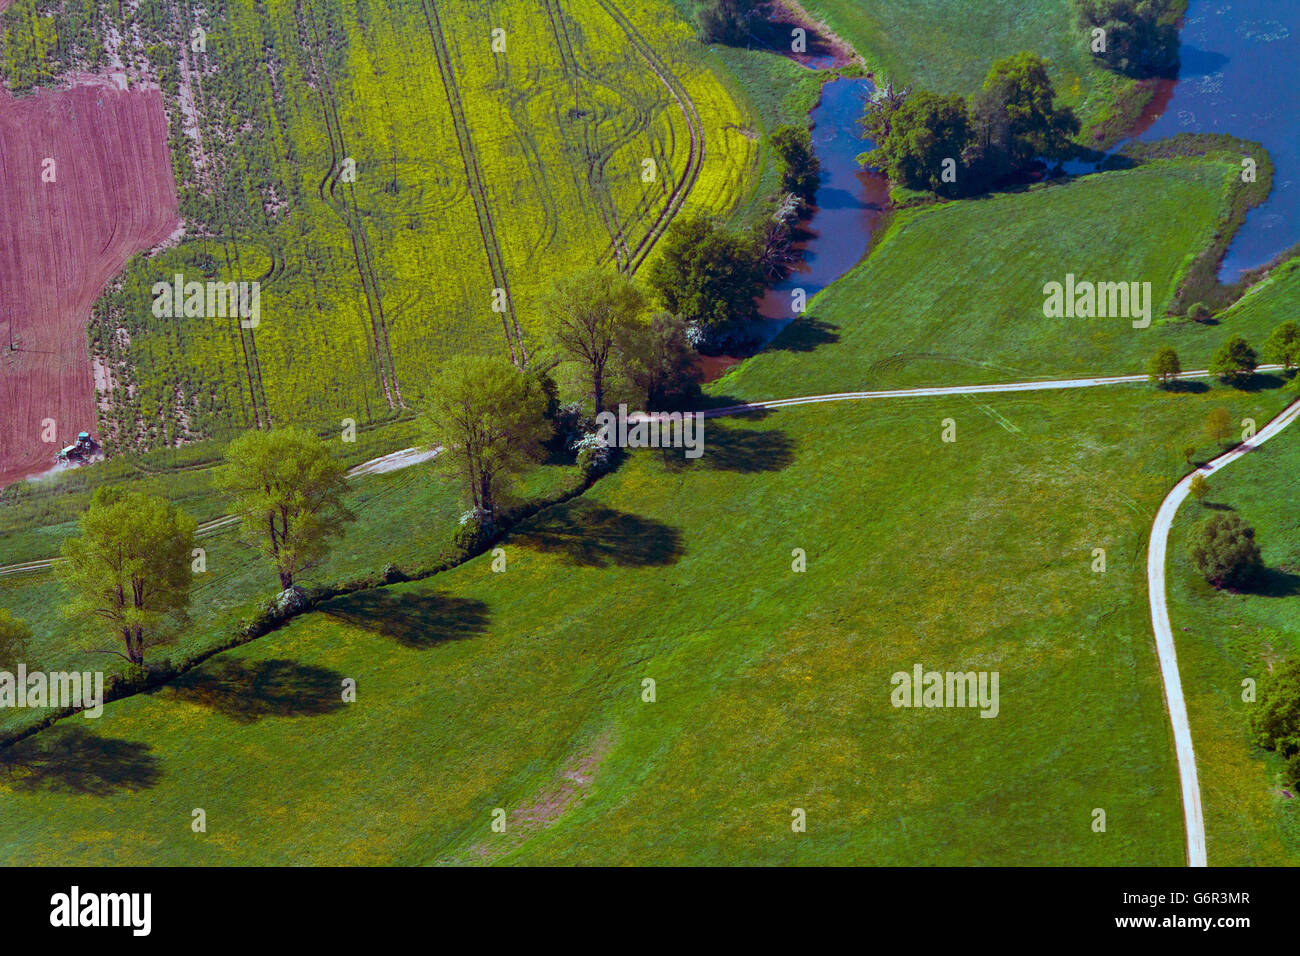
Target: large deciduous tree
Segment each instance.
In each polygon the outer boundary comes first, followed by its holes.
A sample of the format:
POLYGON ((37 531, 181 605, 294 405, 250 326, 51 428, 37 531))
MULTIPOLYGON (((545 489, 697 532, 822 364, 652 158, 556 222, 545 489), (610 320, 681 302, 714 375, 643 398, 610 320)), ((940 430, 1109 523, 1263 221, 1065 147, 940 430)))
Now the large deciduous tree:
POLYGON ((120 487, 101 487, 80 519, 77 534, 64 541, 58 574, 71 594, 64 613, 87 624, 90 635, 121 640, 122 650, 104 650, 124 658, 132 665, 143 666, 146 649, 169 639, 160 626, 167 616, 182 616, 189 603, 195 521, 187 514, 161 498, 120 487))
POLYGON ((273 563, 283 590, 293 587, 295 576, 326 555, 330 539, 342 533, 343 525, 353 517, 344 503, 346 469, 317 435, 299 426, 249 431, 232 441, 225 452, 225 465, 218 471, 217 487, 228 496, 233 513, 240 517, 243 534, 273 563))
POLYGON ((439 467, 452 467, 462 475, 467 500, 486 530, 495 526, 498 498, 507 480, 544 456, 543 443, 551 436, 551 426, 546 417, 547 398, 536 377, 525 373, 503 359, 483 357, 459 357, 438 376, 434 398, 424 412, 426 434, 431 444, 441 445, 443 450, 436 461, 439 467))
POLYGON ((626 276, 592 269, 557 280, 544 306, 552 337, 564 355, 584 366, 596 415, 603 410, 604 396, 612 361, 618 358, 616 344, 620 338, 643 323, 645 296, 626 276))
POLYGON ((677 219, 668 230, 660 246, 662 252, 649 269, 649 282, 668 311, 704 325, 715 325, 753 316, 755 299, 762 293, 764 285, 758 246, 752 237, 731 233, 710 218, 677 219))
POLYGON ((14 618, 8 609, 0 608, 0 669, 13 671, 19 663, 25 661, 32 637, 32 631, 24 621, 14 618))

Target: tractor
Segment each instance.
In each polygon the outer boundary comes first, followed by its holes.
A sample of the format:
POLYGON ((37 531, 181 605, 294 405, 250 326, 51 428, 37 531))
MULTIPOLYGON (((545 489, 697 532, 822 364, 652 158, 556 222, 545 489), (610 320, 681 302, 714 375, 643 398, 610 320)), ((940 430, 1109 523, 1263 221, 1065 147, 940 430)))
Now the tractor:
POLYGON ((61 449, 55 460, 60 463, 77 462, 84 462, 96 449, 96 444, 88 432, 83 431, 78 434, 76 442, 61 449))

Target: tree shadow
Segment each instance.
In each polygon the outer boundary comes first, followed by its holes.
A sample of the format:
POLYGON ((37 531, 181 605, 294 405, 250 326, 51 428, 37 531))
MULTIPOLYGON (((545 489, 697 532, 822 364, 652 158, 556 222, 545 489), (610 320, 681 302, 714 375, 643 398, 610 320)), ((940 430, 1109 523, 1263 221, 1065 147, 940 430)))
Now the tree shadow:
POLYGON ((1291 597, 1300 595, 1300 576, 1283 569, 1266 567, 1259 570, 1251 581, 1242 589, 1243 593, 1266 597, 1291 597))
POLYGON ((823 345, 840 342, 838 327, 826 321, 809 317, 801 317, 787 325, 767 347, 768 351, 810 352, 823 345))
POLYGON ((480 600, 408 590, 398 592, 385 588, 376 588, 337 598, 319 606, 318 610, 358 628, 392 639, 402 646, 415 649, 427 649, 444 642, 471 638, 487 632, 490 613, 488 605, 480 600))
POLYGON ((629 567, 666 566, 676 563, 685 552, 681 532, 676 528, 653 519, 645 518, 600 505, 575 500, 554 506, 541 513, 512 537, 512 541, 545 553, 559 553, 578 566, 605 567, 612 565, 629 567))
POLYGON ((1230 504, 1218 502, 1212 502, 1208 500, 1204 500, 1200 502, 1202 508, 1214 511, 1223 512, 1228 512, 1235 511, 1235 508, 1230 504))
POLYGON ((675 472, 688 467, 700 467, 716 470, 743 473, 774 472, 784 470, 793 462, 795 443, 781 429, 752 429, 724 424, 719 420, 710 420, 705 430, 701 457, 694 459, 685 458, 680 449, 662 449, 661 456, 666 467, 675 472))
MULTIPOLYGON (((715 409, 722 409, 736 407, 746 404, 747 400, 729 395, 703 394, 695 403, 692 410, 708 412, 715 409)), ((758 421, 766 418, 772 413, 768 408, 756 407, 742 412, 736 412, 731 417, 747 420, 758 421)))
POLYGON ((68 794, 104 797, 121 792, 136 792, 154 787, 162 775, 159 761, 148 744, 101 736, 74 724, 67 728, 50 729, 18 742, 0 754, 0 778, 15 790, 31 792, 43 791, 68 794))
POLYGON ((1279 388, 1286 384, 1286 380, 1276 374, 1255 372, 1247 377, 1232 380, 1228 383, 1240 391, 1251 393, 1279 388))
POLYGON ((332 670, 283 659, 249 662, 236 659, 212 660, 183 675, 161 689, 162 693, 189 703, 202 705, 240 723, 251 723, 268 716, 293 717, 322 715, 342 707, 342 675, 332 670))
POLYGON ((1161 385, 1162 390, 1170 393, 1191 394, 1201 394, 1210 391, 1209 383, 1202 381, 1179 379, 1161 385))

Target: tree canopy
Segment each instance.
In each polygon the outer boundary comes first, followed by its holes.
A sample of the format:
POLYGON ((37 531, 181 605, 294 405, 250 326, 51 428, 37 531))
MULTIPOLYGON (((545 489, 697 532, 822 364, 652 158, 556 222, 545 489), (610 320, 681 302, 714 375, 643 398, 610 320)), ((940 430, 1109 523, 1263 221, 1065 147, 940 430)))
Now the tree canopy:
POLYGON ((1164 385, 1169 383, 1176 379, 1181 372, 1181 366, 1176 351, 1170 346, 1161 346, 1147 363, 1147 374, 1151 381, 1164 385))
POLYGON ((58 574, 71 596, 63 611, 69 616, 85 623, 89 636, 121 641, 122 650, 106 649, 137 666, 144 664, 146 649, 165 642, 170 636, 160 629, 164 618, 182 616, 189 602, 192 573, 192 554, 195 520, 166 500, 119 486, 99 487, 78 524, 78 533, 64 541, 58 574))
POLYGON ((1214 514, 1194 531, 1190 545, 1190 555, 1195 565, 1209 583, 1218 588, 1240 587, 1250 582, 1262 566, 1261 552, 1252 527, 1236 513, 1214 514))
POLYGON ((1025 170, 1038 159, 1066 159, 1076 150, 1071 140, 1079 131, 1080 125, 1071 108, 1057 106, 1046 60, 1025 51, 993 62, 982 86, 969 103, 958 95, 943 96, 925 90, 896 92, 890 86, 868 100, 862 122, 864 133, 875 145, 858 160, 881 169, 895 182, 913 189, 929 190, 952 196, 982 191, 1006 176, 1025 170), (944 172, 959 167, 955 182, 944 172))
POLYGON ((353 518, 342 499, 346 489, 345 466, 332 455, 323 440, 309 430, 296 426, 248 431, 231 442, 225 453, 225 465, 217 472, 216 485, 229 499, 233 513, 240 517, 243 534, 274 564, 282 589, 293 587, 295 576, 319 560, 327 553, 330 539, 341 534, 345 523, 353 518))
POLYGON ((1256 353, 1240 335, 1234 335, 1225 341, 1215 353, 1209 365, 1209 371, 1225 381, 1240 383, 1250 378, 1258 365, 1258 358, 1256 353))
POLYGON ((25 661, 32 637, 32 631, 23 621, 13 617, 8 609, 0 608, 0 669, 14 671, 19 663, 25 661))
POLYGON ((753 316, 755 300, 764 288, 757 245, 750 236, 731 233, 710 218, 696 217, 676 220, 667 231, 660 247, 662 251, 649 270, 649 282, 668 311, 705 325, 714 325, 753 316))
POLYGON ((545 313, 552 337, 564 355, 584 366, 596 415, 603 411, 604 395, 611 361, 620 357, 616 344, 631 337, 635 329, 645 325, 644 316, 645 296, 626 276, 597 269, 591 269, 556 280, 545 304, 545 313))
POLYGON ((547 398, 536 377, 523 372, 505 359, 476 356, 455 358, 439 376, 434 398, 424 412, 424 429, 430 443, 443 446, 436 465, 456 470, 461 475, 466 498, 485 530, 495 526, 499 497, 507 480, 544 456, 543 443, 551 436, 551 427, 546 417, 547 398))

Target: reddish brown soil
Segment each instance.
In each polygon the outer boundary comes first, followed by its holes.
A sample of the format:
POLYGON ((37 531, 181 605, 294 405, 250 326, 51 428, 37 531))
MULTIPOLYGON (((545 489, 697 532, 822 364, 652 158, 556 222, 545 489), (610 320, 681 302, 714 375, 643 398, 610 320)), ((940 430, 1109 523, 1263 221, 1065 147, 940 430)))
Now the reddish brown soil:
POLYGON ((158 90, 125 91, 98 81, 16 99, 0 89, 0 306, 0 485, 50 469, 58 449, 86 429, 97 437, 95 392, 86 333, 92 302, 134 253, 154 247, 179 227, 178 202, 167 144, 167 122, 158 90), (55 182, 42 182, 43 161, 55 160, 55 182), (55 442, 42 442, 43 421, 55 421, 55 442), (17 350, 10 350, 10 326, 17 350))

